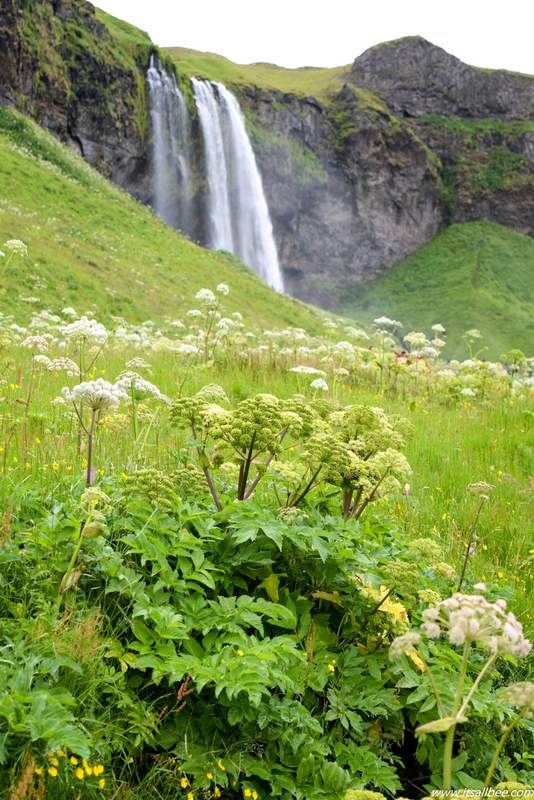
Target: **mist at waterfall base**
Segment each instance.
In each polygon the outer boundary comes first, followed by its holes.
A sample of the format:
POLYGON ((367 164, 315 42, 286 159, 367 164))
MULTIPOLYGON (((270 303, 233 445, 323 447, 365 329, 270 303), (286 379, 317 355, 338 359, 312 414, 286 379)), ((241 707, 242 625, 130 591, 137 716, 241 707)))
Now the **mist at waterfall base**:
POLYGON ((273 288, 282 293, 284 288, 270 216, 261 178, 240 106, 233 94, 222 84, 192 78, 193 92, 201 135, 202 153, 195 153, 192 144, 192 123, 186 101, 174 77, 163 68, 157 57, 152 55, 147 75, 152 141, 150 156, 152 187, 152 205, 156 213, 167 223, 193 238, 201 230, 204 245, 216 250, 226 250, 234 254, 273 288), (195 196, 195 175, 199 176, 205 188, 201 201, 195 196))

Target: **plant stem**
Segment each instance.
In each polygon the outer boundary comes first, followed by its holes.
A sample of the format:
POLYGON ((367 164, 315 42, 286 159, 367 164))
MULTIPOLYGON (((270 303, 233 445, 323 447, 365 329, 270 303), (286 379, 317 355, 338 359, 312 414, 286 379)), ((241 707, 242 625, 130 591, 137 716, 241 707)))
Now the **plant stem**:
POLYGON ((87 432, 87 459, 86 482, 87 486, 91 486, 93 482, 92 469, 93 441, 94 431, 96 419, 96 412, 93 408, 92 413, 90 426, 87 432))
POLYGON ((512 731, 523 718, 527 709, 525 708, 504 730, 495 750, 492 760, 485 779, 484 786, 489 787, 495 771, 498 761, 498 759, 512 731))
POLYGON ((476 536, 477 526, 484 500, 481 496, 478 506, 477 511, 472 526, 466 549, 461 573, 458 585, 456 591, 460 591, 464 580, 471 551, 472 546, 476 536))
MULTIPOLYGON (((452 769, 453 751, 456 723, 450 727, 446 734, 444 749, 443 764, 443 789, 451 789, 452 781, 452 769)), ((467 669, 471 647, 471 642, 466 642, 464 646, 462 663, 457 686, 452 715, 454 718, 462 715, 458 713, 460 706, 467 673, 467 669)))

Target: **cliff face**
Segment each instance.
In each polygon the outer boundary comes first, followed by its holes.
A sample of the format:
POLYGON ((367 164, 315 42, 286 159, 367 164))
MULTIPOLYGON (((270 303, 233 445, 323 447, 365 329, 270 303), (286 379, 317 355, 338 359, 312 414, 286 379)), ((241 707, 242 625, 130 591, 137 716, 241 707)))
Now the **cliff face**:
POLYGON ((335 305, 347 287, 366 280, 394 264, 432 238, 439 229, 450 223, 488 219, 534 237, 534 78, 501 71, 481 70, 467 65, 418 36, 374 47, 355 61, 340 90, 323 103, 307 98, 256 91, 242 93, 256 126, 253 130, 288 285, 297 296, 324 306, 335 305))
POLYGON ((98 17, 94 7, 83 0, 46 0, 42 2, 22 0, 0 0, 0 104, 12 105, 31 116, 70 145, 119 185, 133 190, 138 197, 146 193, 147 168, 146 161, 146 124, 145 93, 143 75, 151 44, 148 37, 139 32, 136 38, 129 38, 127 27, 117 21, 119 37, 114 36, 98 17))
POLYGON ((383 110, 370 109, 358 94, 346 86, 328 104, 273 92, 247 91, 241 100, 254 119, 252 130, 288 289, 298 297, 326 307, 335 307, 345 288, 370 278, 427 242, 439 229, 444 210, 440 193, 436 159, 409 127, 383 110))
MULTIPOLYGON (((534 77, 473 68, 417 36, 370 48, 318 98, 271 88, 261 88, 244 80, 229 87, 238 95, 246 115, 265 186, 288 291, 301 298, 333 309, 349 288, 378 274, 422 246, 448 223, 489 219, 534 236, 534 77)), ((150 141, 145 75, 153 45, 146 34, 104 14, 83 0, 0 0, 0 102, 18 107, 77 149, 86 159, 143 202, 150 199, 149 153, 150 141)), ((191 102, 186 70, 178 63, 179 77, 191 102)), ((194 151, 202 153, 201 136, 194 120, 194 151)), ((200 209, 205 188, 198 183, 195 201, 200 209)))

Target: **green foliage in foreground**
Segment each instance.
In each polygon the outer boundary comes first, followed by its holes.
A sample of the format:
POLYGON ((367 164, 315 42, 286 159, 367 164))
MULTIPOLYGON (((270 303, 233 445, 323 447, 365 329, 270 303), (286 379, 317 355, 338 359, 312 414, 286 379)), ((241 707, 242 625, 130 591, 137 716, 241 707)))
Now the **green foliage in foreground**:
POLYGON ((293 324, 314 332, 320 324, 321 313, 287 296, 278 296, 231 255, 214 253, 199 247, 162 223, 153 213, 107 182, 83 161, 29 120, 10 109, 2 108, 0 112, 0 241, 19 237, 29 246, 30 258, 6 274, 0 296, 0 310, 18 312, 45 308, 58 311, 65 305, 96 311, 104 320, 118 314, 133 320, 172 318, 187 310, 187 299, 204 285, 224 281, 230 286, 246 318, 269 326, 293 324))
POLYGON ((477 222, 453 225, 438 235, 433 241, 369 284, 352 291, 352 298, 344 304, 343 311, 369 321, 383 313, 403 321, 406 328, 421 329, 439 321, 445 325, 449 333, 445 355, 452 357, 465 356, 465 346, 460 337, 466 329, 476 328, 482 331, 487 348, 481 354, 493 359, 512 347, 520 347, 528 355, 534 354, 534 240, 497 224, 477 222))

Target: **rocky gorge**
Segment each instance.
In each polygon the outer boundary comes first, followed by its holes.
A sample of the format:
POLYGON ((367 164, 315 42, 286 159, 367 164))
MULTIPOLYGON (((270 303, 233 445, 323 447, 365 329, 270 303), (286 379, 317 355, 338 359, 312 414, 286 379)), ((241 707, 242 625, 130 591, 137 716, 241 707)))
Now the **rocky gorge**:
MULTIPOLYGON (((264 184, 286 287, 296 297, 334 309, 348 289, 379 274, 419 248, 450 223, 488 219, 534 237, 534 77, 471 67, 418 36, 372 47, 336 76, 326 91, 292 91, 247 80, 229 84, 243 108, 264 184)), ((0 104, 12 106, 31 116, 71 146, 118 185, 143 202, 151 202, 150 164, 151 129, 147 107, 146 73, 151 54, 158 50, 146 34, 101 12, 84 0, 45 0, 39 3, 20 0, 0 0, 0 104)), ((193 74, 185 59, 163 52, 159 54, 165 68, 176 73, 177 81, 191 106, 194 150, 202 148, 189 77, 193 74)), ((201 210, 206 188, 199 175, 195 176, 195 207, 201 210)))

